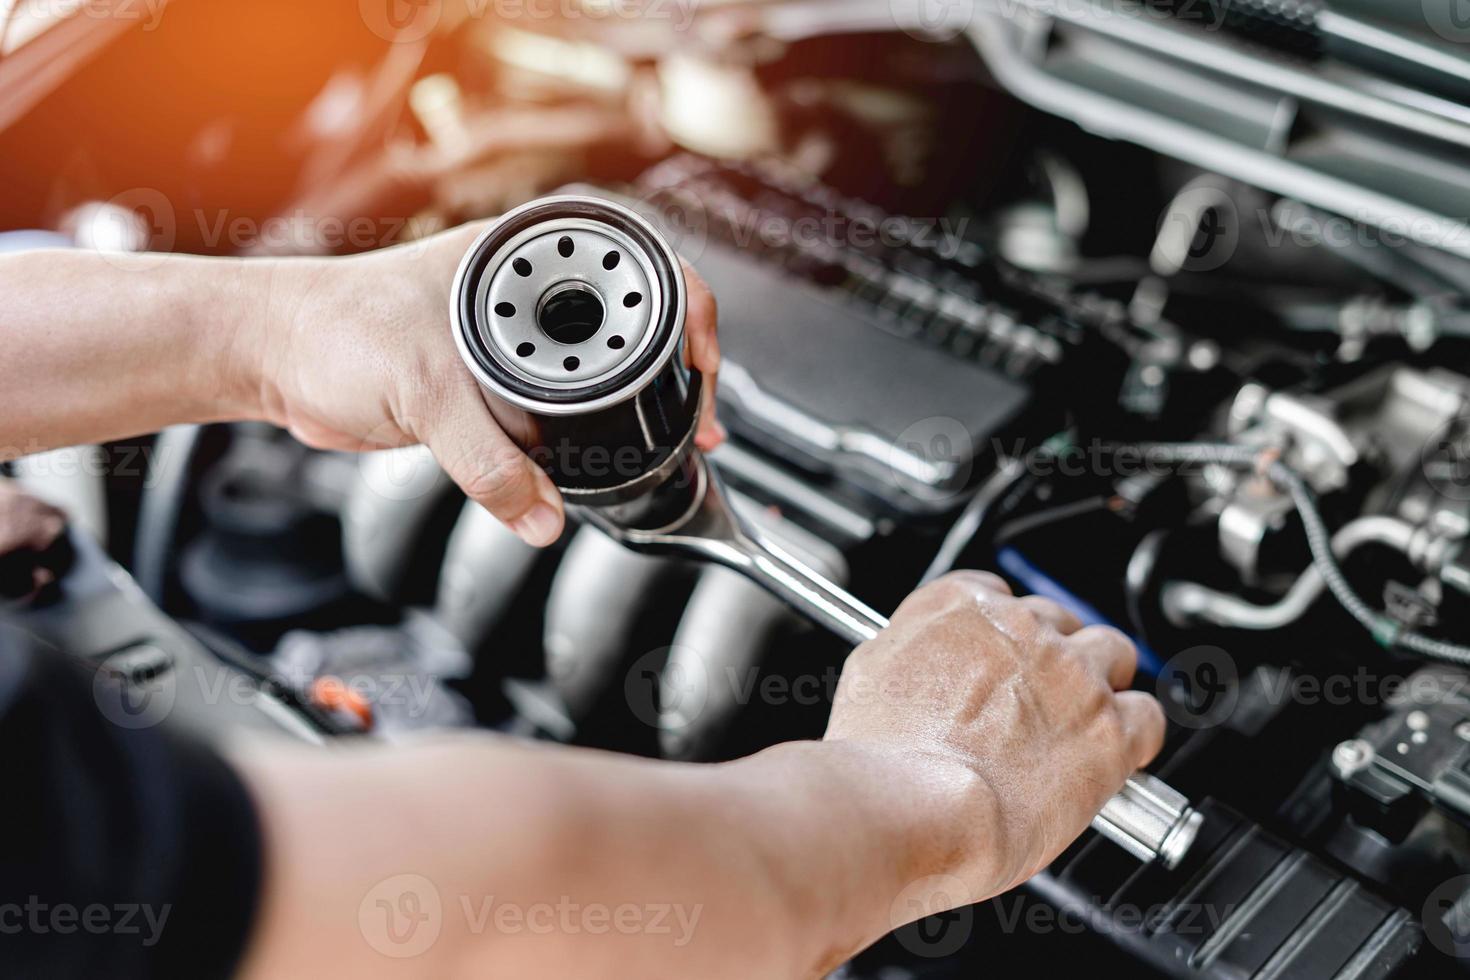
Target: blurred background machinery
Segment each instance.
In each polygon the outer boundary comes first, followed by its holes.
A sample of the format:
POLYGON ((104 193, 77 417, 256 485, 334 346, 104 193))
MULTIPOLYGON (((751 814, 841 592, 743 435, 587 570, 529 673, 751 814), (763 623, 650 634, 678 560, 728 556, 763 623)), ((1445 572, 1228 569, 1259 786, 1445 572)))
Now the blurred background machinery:
MULTIPOLYGON (((946 977, 1093 963, 1138 977, 1453 977, 1464 966, 1470 857, 1466 536, 1470 536, 1467 217, 1470 213, 1470 29, 1453 1, 949 3, 852 0, 357 4, 100 2, 82 8, 14 0, 0 6, 0 244, 250 255, 347 254, 409 241, 573 184, 631 202, 658 224, 712 285, 721 305, 720 412, 733 437, 712 459, 748 519, 881 611, 949 567, 990 567, 1140 641, 1144 687, 1163 696, 1173 724, 1157 770, 1206 814, 1201 843, 1179 869, 1143 868, 1089 834, 1020 894, 900 930, 838 971, 843 978, 946 977), (1274 481, 1236 464, 1266 451, 1289 476, 1274 481)), ((3 607, 8 629, 92 658, 123 682, 183 699, 182 720, 204 729, 267 728, 317 742, 476 725, 528 737, 690 760, 727 759, 782 739, 819 736, 845 650, 732 573, 624 552, 593 528, 573 526, 553 549, 531 551, 463 497, 421 448, 356 456, 312 451, 264 425, 212 425, 18 459, 8 476, 68 512, 67 559, 21 552, 6 565, 55 564, 57 582, 3 607), (225 664, 250 697, 201 704, 184 681, 198 664, 225 664)))

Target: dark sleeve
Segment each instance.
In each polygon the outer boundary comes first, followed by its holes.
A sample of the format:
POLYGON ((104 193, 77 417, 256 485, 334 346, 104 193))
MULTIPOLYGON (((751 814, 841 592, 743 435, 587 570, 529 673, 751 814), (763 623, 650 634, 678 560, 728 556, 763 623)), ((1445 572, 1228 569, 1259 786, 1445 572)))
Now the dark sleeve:
POLYGON ((86 978, 209 978, 230 976, 239 962, 254 917, 261 877, 260 829, 251 799, 237 774, 211 749, 156 724, 132 727, 112 723, 99 708, 98 688, 113 681, 55 653, 28 649, 0 630, 0 955, 0 973, 7 977, 86 978))

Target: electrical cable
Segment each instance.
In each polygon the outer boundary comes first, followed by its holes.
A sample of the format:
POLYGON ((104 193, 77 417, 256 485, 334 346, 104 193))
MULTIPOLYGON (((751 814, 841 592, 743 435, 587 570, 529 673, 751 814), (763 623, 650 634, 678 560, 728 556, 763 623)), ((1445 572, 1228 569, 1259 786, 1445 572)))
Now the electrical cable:
POLYGON ((1211 462, 1238 468, 1257 468, 1266 463, 1265 475, 1289 494, 1302 521, 1312 559, 1328 589, 1347 612, 1370 632, 1374 639, 1386 648, 1399 648, 1433 659, 1470 666, 1470 647, 1435 639, 1405 628, 1391 618, 1375 610, 1359 596, 1348 581, 1332 551, 1331 536, 1318 510, 1314 493, 1299 475, 1279 460, 1272 459, 1272 451, 1222 444, 1166 444, 1160 443, 1118 448, 1140 452, 1145 458, 1162 463, 1211 462))
MULTIPOLYGON (((1116 457, 1136 456, 1138 462, 1152 466, 1171 467, 1218 465, 1241 470, 1258 470, 1288 494, 1302 521, 1312 561, 1328 589, 1341 606, 1385 648, 1397 648, 1432 659, 1470 666, 1470 646, 1439 640, 1408 629, 1390 617, 1373 609, 1352 587, 1334 555, 1329 532, 1321 516, 1312 490, 1296 472, 1276 458, 1276 447, 1252 447, 1218 443, 1141 443, 1107 446, 1106 451, 1116 457)), ((1007 489, 1014 485, 1014 475, 971 502, 981 514, 1007 489)), ((948 569, 936 557, 924 577, 925 583, 948 569)), ((966 544, 979 527, 979 520, 966 522, 968 534, 963 536, 966 544)))
POLYGON ((1317 509, 1314 494, 1301 477, 1278 461, 1271 465, 1268 472, 1270 478, 1289 493, 1302 520, 1313 561, 1329 590, 1349 614, 1367 629, 1380 644, 1388 648, 1398 647, 1430 658, 1470 666, 1470 647, 1431 638, 1407 629, 1389 617, 1375 610, 1359 596, 1348 581, 1332 551, 1330 535, 1317 509))
POLYGON ((919 586, 925 585, 951 571, 962 553, 976 537, 984 525, 998 513, 1007 513, 1019 498, 1033 486, 1036 478, 1028 466, 1035 454, 1029 454, 1023 458, 1011 458, 1004 460, 974 494, 952 526, 919 581, 919 586))
POLYGON ((1113 498, 1109 496, 1096 496, 1056 505, 1015 518, 998 528, 992 543, 998 547, 1033 531, 1101 510, 1108 509, 1113 498))

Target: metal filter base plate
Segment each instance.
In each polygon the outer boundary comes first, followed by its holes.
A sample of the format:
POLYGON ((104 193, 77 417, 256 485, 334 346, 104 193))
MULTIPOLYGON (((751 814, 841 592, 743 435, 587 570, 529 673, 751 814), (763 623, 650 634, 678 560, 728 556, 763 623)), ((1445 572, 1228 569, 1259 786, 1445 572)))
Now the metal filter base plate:
POLYGON ((538 416, 579 416, 598 412, 644 392, 670 365, 681 378, 685 285, 678 258, 648 222, 625 206, 590 195, 565 195, 539 199, 507 213, 478 239, 463 259, 455 281, 451 317, 456 342, 466 364, 489 395, 538 416))
POLYGON ((651 340, 661 298, 652 284, 656 277, 644 252, 627 236, 616 229, 581 218, 561 218, 538 224, 511 239, 489 260, 493 274, 481 280, 475 302, 481 314, 480 337, 496 360, 512 374, 537 385, 560 389, 578 388, 604 381, 641 355, 651 340), (555 325, 558 308, 575 306, 570 324, 555 325))

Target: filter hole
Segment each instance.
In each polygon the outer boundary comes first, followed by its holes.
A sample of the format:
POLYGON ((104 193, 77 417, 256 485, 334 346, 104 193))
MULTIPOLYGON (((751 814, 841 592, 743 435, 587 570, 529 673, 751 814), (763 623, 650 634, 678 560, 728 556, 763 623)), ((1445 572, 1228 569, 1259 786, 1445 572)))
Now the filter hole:
POLYGON ((543 332, 554 342, 569 346, 583 343, 596 334, 603 324, 605 310, 601 299, 591 287, 578 281, 569 281, 554 286, 544 294, 537 311, 537 322, 543 332))
POLYGON ((495 311, 497 315, 507 318, 515 316, 516 312, 516 308, 512 303, 506 302, 496 304, 495 311))
POLYGON ((560 255, 564 258, 568 258, 572 256, 575 248, 573 240, 568 236, 563 236, 558 241, 557 248, 560 255))
POLYGON ((524 342, 517 347, 516 352, 520 357, 528 357, 534 354, 536 350, 535 344, 528 342, 524 342))
POLYGON ((533 271, 533 267, 531 263, 524 258, 516 258, 512 263, 514 271, 522 277, 529 277, 533 271))
POLYGON ((623 299, 623 305, 628 308, 633 308, 637 306, 641 303, 643 298, 641 293, 635 291, 627 293, 623 299))
POLYGON ((625 339, 619 335, 614 335, 609 338, 607 342, 608 347, 614 350, 619 350, 623 348, 626 343, 625 339))
POLYGON ((602 262, 604 269, 610 271, 616 268, 620 262, 620 253, 616 251, 609 251, 604 256, 602 262))
POLYGON ((580 359, 574 356, 570 356, 564 359, 563 364, 564 368, 568 371, 576 371, 580 365, 580 359))

